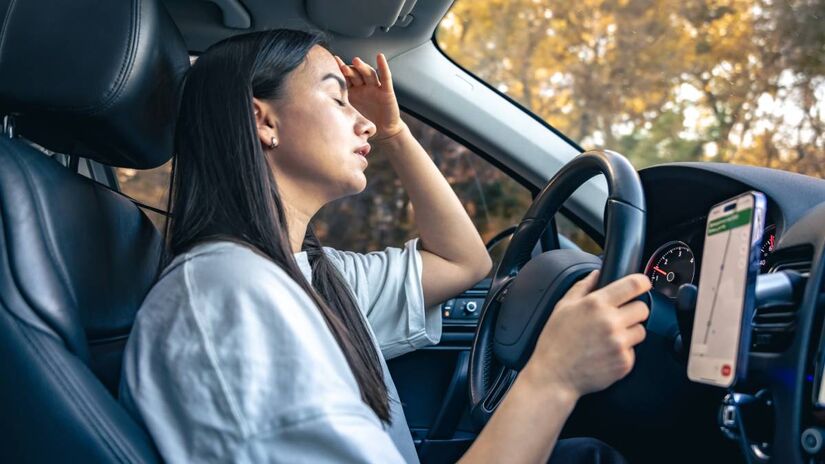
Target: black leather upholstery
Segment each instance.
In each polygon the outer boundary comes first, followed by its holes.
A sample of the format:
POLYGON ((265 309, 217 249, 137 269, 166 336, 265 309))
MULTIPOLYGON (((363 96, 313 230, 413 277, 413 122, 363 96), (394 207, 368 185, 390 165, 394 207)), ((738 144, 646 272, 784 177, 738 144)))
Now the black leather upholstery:
MULTIPOLYGON (((161 236, 144 214, 128 200, 67 169, 21 139, 0 138, 0 367, 0 462, 157 462, 159 458, 149 436, 118 404, 116 398, 123 349, 138 308, 156 276, 161 249, 161 236)), ((188 56, 176 29, 157 0, 86 1, 0 0, 0 79, 0 113, 16 112, 21 134, 53 148, 82 146, 86 156, 116 165, 149 167, 171 157, 174 118, 188 56)))
POLYGON ((0 378, 0 462, 154 462, 157 455, 147 435, 120 407, 115 397, 123 347, 136 311, 155 274, 161 239, 149 220, 127 200, 69 172, 64 167, 21 141, 1 140, 0 145, 0 285, 0 357, 4 371, 0 378))
POLYGON ((173 22, 158 1, 138 0, 101 1, 97 0, 0 0, 0 112, 17 114, 17 123, 29 139, 57 152, 80 154, 109 165, 137 168, 152 168, 170 159, 181 77, 189 66, 188 55, 182 39, 173 22))

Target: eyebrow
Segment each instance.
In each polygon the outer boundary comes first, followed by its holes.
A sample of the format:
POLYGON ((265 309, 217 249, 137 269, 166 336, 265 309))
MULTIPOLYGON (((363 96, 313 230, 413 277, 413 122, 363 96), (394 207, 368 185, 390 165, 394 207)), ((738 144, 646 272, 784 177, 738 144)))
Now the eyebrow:
POLYGON ((346 92, 346 85, 345 81, 338 76, 332 73, 328 73, 322 78, 322 82, 328 79, 333 79, 337 81, 342 92, 346 92))

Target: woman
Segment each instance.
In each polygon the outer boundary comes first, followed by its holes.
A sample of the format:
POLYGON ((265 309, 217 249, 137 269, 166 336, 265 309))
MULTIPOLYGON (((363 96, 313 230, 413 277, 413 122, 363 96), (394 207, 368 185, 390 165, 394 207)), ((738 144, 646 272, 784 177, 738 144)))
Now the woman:
MULTIPOLYGON (((403 411, 384 360, 439 341, 442 323, 436 304, 469 287, 487 273, 492 265, 479 236, 452 190, 400 118, 387 61, 379 54, 377 72, 358 58, 348 66, 325 50, 316 34, 281 29, 238 36, 217 43, 198 59, 187 76, 176 137, 176 157, 170 203, 173 216, 167 228, 167 243, 172 259, 142 304, 125 353, 121 400, 146 427, 167 461, 296 462, 413 462, 417 459, 403 411), (313 216, 326 203, 364 190, 367 159, 377 153, 390 159, 414 206, 420 238, 399 247, 367 255, 322 248, 308 226, 313 216)), ((575 286, 558 305, 531 358, 497 412, 464 458, 468 462, 546 462, 560 429, 579 396, 603 388, 627 373, 633 365, 632 347, 643 339, 647 309, 642 303, 626 303, 650 287, 643 275, 631 276, 592 293, 594 274, 575 286)), ((553 456, 563 460, 582 451, 616 457, 605 446, 560 445, 553 456)))

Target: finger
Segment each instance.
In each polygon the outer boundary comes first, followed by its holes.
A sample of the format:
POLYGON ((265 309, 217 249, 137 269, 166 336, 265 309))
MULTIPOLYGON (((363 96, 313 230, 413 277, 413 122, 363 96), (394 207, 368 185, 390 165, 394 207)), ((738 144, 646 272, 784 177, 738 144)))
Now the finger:
POLYGON ((609 284, 593 293, 604 299, 609 303, 619 306, 648 291, 651 287, 651 282, 645 275, 639 273, 626 276, 609 284))
POLYGON ((346 78, 348 87, 356 86, 365 84, 359 73, 352 66, 348 65, 338 56, 334 54, 334 57, 340 69, 346 78))
MULTIPOLYGON (((355 85, 354 80, 356 78, 356 72, 352 70, 349 66, 344 65, 341 69, 342 73, 345 77, 347 88, 351 87, 355 85)), ((357 77, 360 81, 360 76, 357 77)))
POLYGON ((635 351, 632 349, 628 349, 625 353, 624 359, 625 363, 625 372, 622 376, 622 378, 629 374, 633 369, 636 360, 635 351))
POLYGON ((598 278, 599 272, 598 270, 594 270, 585 277, 574 284, 566 293, 565 298, 569 297, 580 298, 588 294, 595 286, 598 278))
POLYGON ((649 308, 643 301, 633 301, 624 305, 619 308, 619 317, 624 327, 631 327, 647 320, 649 313, 649 308))
POLYGON ((378 76, 375 70, 361 59, 357 57, 353 59, 353 66, 358 72, 361 76, 365 84, 380 87, 380 84, 378 76))
POLYGON ((646 330, 641 324, 637 324, 628 328, 625 332, 624 336, 624 340, 628 347, 633 347, 643 342, 646 337, 646 330))
POLYGON ((378 76, 381 83, 382 87, 386 87, 387 92, 394 92, 392 78, 390 68, 387 59, 383 53, 379 53, 376 60, 377 66, 378 76))
POLYGON ((354 66, 347 66, 347 76, 352 86, 363 86, 365 83, 360 73, 356 70, 354 66))

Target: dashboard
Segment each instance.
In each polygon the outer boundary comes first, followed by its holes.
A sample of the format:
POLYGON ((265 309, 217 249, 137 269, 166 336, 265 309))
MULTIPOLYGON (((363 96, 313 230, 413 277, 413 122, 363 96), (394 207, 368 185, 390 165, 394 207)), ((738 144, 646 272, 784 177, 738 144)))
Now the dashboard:
MULTIPOLYGON (((747 428, 747 433, 740 432, 736 442, 747 444, 752 460, 772 458, 772 462, 802 462, 814 454, 803 454, 800 437, 820 437, 825 444, 825 403, 819 407, 814 395, 820 385, 825 385, 825 228, 825 181, 792 173, 755 167, 704 163, 674 163, 645 169, 639 172, 646 195, 647 221, 643 259, 640 268, 653 282, 655 299, 666 301, 665 306, 675 307, 673 300, 680 285, 690 283, 698 285, 707 216, 712 206, 750 190, 763 192, 767 199, 766 225, 761 246, 761 273, 790 269, 802 274, 804 284, 792 303, 777 303, 756 308, 751 323, 751 344, 748 354, 746 378, 727 391, 718 389, 716 398, 706 401, 728 412, 734 403, 744 411, 741 423, 728 426, 725 415, 699 417, 699 413, 683 412, 679 420, 686 423, 696 419, 695 433, 710 427, 718 436, 720 427, 747 428), (742 407, 740 399, 751 401, 754 406, 742 407)), ((661 387, 651 388, 633 407, 634 414, 663 391, 680 391, 683 402, 699 409, 704 401, 695 399, 701 387, 707 392, 715 390, 686 383, 684 361, 671 362, 662 357, 656 375, 661 387), (672 370, 672 376, 666 377, 662 365, 672 370)), ((711 444, 721 450, 724 445, 711 435, 697 436, 695 442, 711 444)), ((656 355, 637 349, 637 358, 656 355)), ((727 453, 725 462, 739 460, 727 453)), ((661 402, 658 413, 670 403, 661 402)), ((626 404, 631 395, 621 399, 626 404)), ((657 415, 645 419, 653 422, 657 415)), ((643 389, 640 382, 634 389, 643 389)))
POLYGON ((644 256, 641 270, 651 281, 655 291, 670 299, 675 299, 679 286, 688 283, 698 285, 707 215, 712 206, 749 190, 763 191, 769 199, 761 246, 760 273, 766 273, 776 269, 776 263, 773 255, 784 228, 795 221, 806 207, 815 207, 821 194, 804 199, 790 189, 782 188, 784 176, 796 187, 810 179, 810 188, 821 189, 822 181, 789 173, 746 166, 725 165, 710 163, 686 163, 652 168, 640 172, 646 194, 648 213, 648 224, 644 256), (765 177, 764 183, 759 177, 765 177), (810 204, 804 205, 806 199, 810 204))
MULTIPOLYGON (((651 316, 646 323, 648 334, 645 342, 635 348, 636 366, 626 378, 605 391, 582 398, 566 424, 563 436, 593 436, 617 447, 630 462, 659 462, 666 455, 669 462, 743 462, 739 444, 748 442, 755 453, 772 456, 774 462, 802 462, 806 456, 799 445, 804 432, 819 431, 825 444, 825 388, 822 392, 823 406, 818 407, 813 396, 817 385, 825 385, 825 199, 825 180, 757 167, 710 163, 674 163, 642 169, 639 173, 645 193, 647 215, 645 242, 639 270, 652 279, 651 316), (810 281, 794 305, 780 304, 755 308, 746 379, 729 390, 689 382, 686 373, 686 357, 674 298, 681 283, 698 284, 707 216, 712 206, 751 190, 762 191, 768 201, 761 252, 761 272, 768 273, 786 269, 796 270, 810 281), (770 407, 755 410, 742 420, 749 429, 743 440, 735 440, 722 429, 720 408, 729 397, 753 399, 756 406, 768 397, 770 407), (714 459, 708 461, 708 450, 712 450, 714 459)), ((489 280, 442 305, 447 343, 465 335, 469 341, 489 286, 489 280)))

